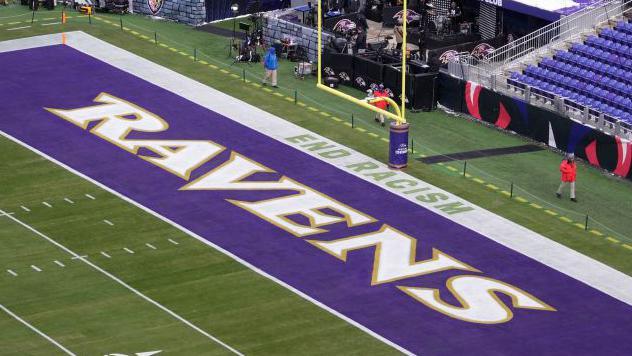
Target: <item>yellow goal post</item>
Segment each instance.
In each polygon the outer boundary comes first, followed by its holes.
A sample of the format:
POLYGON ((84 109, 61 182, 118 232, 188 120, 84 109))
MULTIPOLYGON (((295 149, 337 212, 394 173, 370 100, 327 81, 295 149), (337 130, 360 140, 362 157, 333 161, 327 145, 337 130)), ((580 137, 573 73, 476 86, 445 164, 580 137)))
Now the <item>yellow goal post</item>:
POLYGON ((396 121, 398 125, 406 123, 405 115, 406 61, 407 19, 407 0, 403 0, 403 18, 402 22, 403 26, 402 43, 403 41, 402 60, 402 75, 401 80, 402 84, 401 89, 401 106, 396 103, 393 99, 386 97, 379 97, 368 100, 359 99, 323 84, 322 81, 322 53, 323 49, 322 40, 322 0, 318 0, 318 7, 317 14, 318 18, 317 25, 318 42, 317 57, 317 88, 321 89, 334 95, 370 110, 384 115, 396 121), (382 100, 387 101, 394 109, 395 113, 377 107, 371 104, 382 100))

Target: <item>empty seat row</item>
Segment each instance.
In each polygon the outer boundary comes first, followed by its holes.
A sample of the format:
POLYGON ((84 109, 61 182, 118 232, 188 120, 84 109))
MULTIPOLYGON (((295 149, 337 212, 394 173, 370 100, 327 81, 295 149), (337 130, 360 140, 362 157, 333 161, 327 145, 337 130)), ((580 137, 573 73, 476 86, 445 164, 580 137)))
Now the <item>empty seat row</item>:
POLYGON ((599 36, 619 43, 624 44, 629 46, 632 45, 632 35, 625 32, 607 28, 602 30, 599 34, 599 36))
MULTIPOLYGON (((623 65, 616 65, 605 63, 603 61, 587 58, 581 55, 564 51, 558 51, 554 58, 557 60, 586 69, 618 79, 626 82, 630 82, 628 79, 632 76, 628 75, 632 72, 632 67, 629 68, 623 65)), ((632 66, 632 62, 628 64, 632 66)))
POLYGON ((597 98, 590 97, 542 80, 531 77, 527 75, 514 72, 511 75, 510 80, 513 84, 522 83, 531 87, 533 91, 543 96, 552 97, 552 95, 546 95, 549 93, 557 95, 569 101, 569 104, 576 103, 578 108, 585 107, 591 108, 597 113, 602 113, 613 119, 618 119, 632 124, 632 112, 624 110, 602 101, 597 98))
POLYGON ((629 34, 632 34, 632 23, 625 21, 621 20, 623 21, 618 21, 616 26, 615 29, 621 32, 629 34))
POLYGON ((586 96, 600 101, 623 110, 632 112, 632 96, 626 94, 622 95, 616 93, 610 90, 598 87, 585 81, 570 78, 560 74, 541 68, 530 66, 525 71, 526 75, 554 85, 563 89, 582 94, 586 96))
POLYGON ((565 73, 577 74, 582 77, 586 76, 589 78, 596 76, 603 76, 614 79, 620 82, 628 84, 632 84, 632 71, 604 64, 590 60, 586 61, 578 60, 575 58, 569 58, 565 61, 551 58, 545 58, 540 62, 540 66, 552 70, 559 71, 565 73))
MULTIPOLYGON (((584 80, 598 87, 613 91, 621 95, 632 96, 632 85, 623 81, 585 69, 565 63, 560 62, 550 59, 545 59, 539 64, 542 68, 553 72, 552 76, 560 74, 572 79, 584 80)), ((632 72, 627 72, 630 74, 628 79, 632 82, 632 72)))
POLYGON ((581 55, 588 58, 606 63, 612 65, 621 66, 632 69, 632 58, 617 55, 617 54, 597 48, 583 44, 573 44, 569 50, 569 52, 581 55))
POLYGON ((632 59, 632 47, 615 42, 608 39, 603 38, 595 36, 590 36, 585 40, 586 45, 604 50, 604 51, 616 54, 616 55, 632 59))

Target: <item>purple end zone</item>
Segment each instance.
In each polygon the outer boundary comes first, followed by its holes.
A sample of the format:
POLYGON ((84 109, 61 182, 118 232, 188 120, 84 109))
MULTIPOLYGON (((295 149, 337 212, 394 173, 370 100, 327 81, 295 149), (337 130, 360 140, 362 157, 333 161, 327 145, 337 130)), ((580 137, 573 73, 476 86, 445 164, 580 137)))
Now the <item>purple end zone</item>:
MULTIPOLYGON (((632 355, 632 342, 629 336, 632 323, 632 307, 434 213, 183 98, 68 47, 53 46, 0 54, 4 72, 0 79, 0 86, 7 95, 0 102, 0 130, 26 143, 183 226, 414 353, 429 355, 589 355, 632 355), (490 325, 468 323, 439 313, 414 300, 394 287, 400 285, 439 289, 445 302, 460 305, 444 284, 449 277, 471 273, 451 270, 374 286, 370 285, 374 249, 353 250, 345 263, 225 200, 236 199, 251 201, 283 195, 279 192, 231 191, 179 191, 185 181, 46 111, 43 107, 76 108, 94 105, 93 100, 100 92, 106 92, 134 103, 160 116, 170 124, 169 130, 159 133, 133 133, 131 138, 213 140, 228 149, 209 163, 194 171, 192 180, 228 159, 228 150, 234 150, 283 174, 376 218, 378 222, 349 229, 339 224, 317 239, 326 240, 374 231, 384 222, 418 239, 417 260, 429 259, 434 247, 482 271, 484 275, 517 286, 557 309, 553 312, 513 308, 514 318, 506 323, 490 325)), ((500 299, 511 306, 510 298, 499 294, 500 299)))

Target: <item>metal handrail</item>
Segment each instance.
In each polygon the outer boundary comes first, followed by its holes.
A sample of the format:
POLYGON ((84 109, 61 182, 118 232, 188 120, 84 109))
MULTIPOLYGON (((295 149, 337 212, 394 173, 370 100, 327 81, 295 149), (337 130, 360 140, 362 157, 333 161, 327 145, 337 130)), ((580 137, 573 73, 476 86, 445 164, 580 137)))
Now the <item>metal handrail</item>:
POLYGON ((487 60, 490 63, 499 62, 503 62, 509 53, 518 49, 521 51, 526 47, 533 47, 538 48, 551 43, 552 38, 557 37, 557 41, 566 39, 562 34, 570 32, 569 30, 575 31, 589 29, 602 22, 606 19, 617 16, 625 11, 625 6, 631 2, 630 0, 624 2, 619 0, 605 0, 591 6, 591 7, 562 18, 525 36, 503 46, 497 49, 487 60), (612 10, 608 11, 608 6, 615 6, 612 10), (604 15, 604 8, 606 8, 606 12, 604 15))

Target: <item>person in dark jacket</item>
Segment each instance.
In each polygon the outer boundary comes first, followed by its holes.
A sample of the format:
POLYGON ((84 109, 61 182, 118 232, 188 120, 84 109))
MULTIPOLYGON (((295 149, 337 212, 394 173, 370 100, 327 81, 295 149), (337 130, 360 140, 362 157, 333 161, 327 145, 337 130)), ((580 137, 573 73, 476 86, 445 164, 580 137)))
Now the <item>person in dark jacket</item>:
POLYGON ((262 84, 266 86, 269 80, 272 86, 276 88, 277 86, 277 78, 278 60, 275 51, 275 47, 270 47, 264 58, 263 63, 265 71, 265 75, 262 84))
POLYGON ((561 198, 563 189, 566 185, 570 185, 570 201, 577 202, 575 194, 575 189, 576 173, 577 167, 574 158, 574 154, 569 153, 560 165, 561 179, 561 183, 556 193, 557 198, 561 198))

